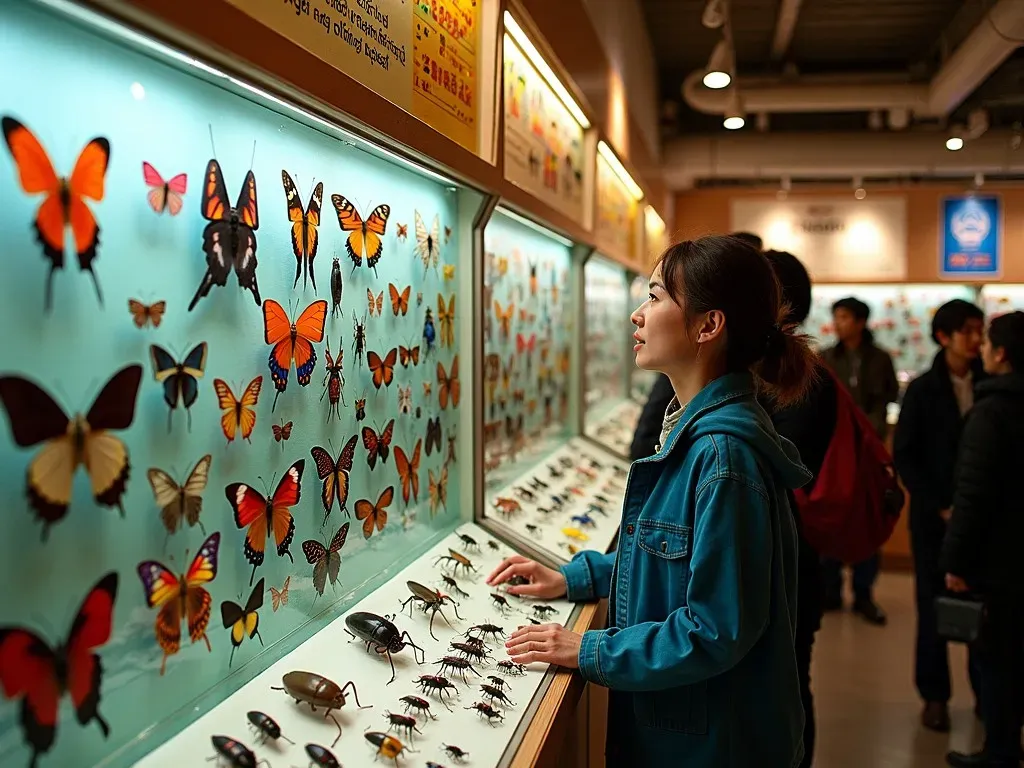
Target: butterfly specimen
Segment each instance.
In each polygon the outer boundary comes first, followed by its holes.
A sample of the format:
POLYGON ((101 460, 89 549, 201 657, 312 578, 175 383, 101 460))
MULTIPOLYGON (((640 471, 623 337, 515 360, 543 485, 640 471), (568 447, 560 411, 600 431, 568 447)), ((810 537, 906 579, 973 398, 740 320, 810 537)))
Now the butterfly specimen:
POLYGON ((397 348, 392 348, 383 359, 374 351, 367 351, 367 363, 372 376, 372 382, 378 391, 382 385, 389 387, 393 380, 394 376, 394 368, 397 362, 398 356, 397 348))
POLYGON ((290 438, 293 426, 293 422, 290 421, 286 423, 282 422, 280 425, 276 424, 271 424, 275 442, 278 442, 282 444, 282 452, 284 449, 284 442, 289 440, 290 438))
POLYGON ((259 226, 255 175, 251 170, 247 172, 234 207, 229 206, 226 185, 217 159, 211 159, 206 168, 200 212, 208 222, 203 232, 203 249, 206 256, 207 270, 188 308, 191 312, 200 299, 206 296, 213 285, 224 287, 233 268, 240 287, 251 292, 257 306, 261 303, 256 274, 257 264, 256 254, 257 244, 255 233, 259 226))
POLYGON ((393 313, 397 317, 400 313, 403 317, 407 314, 409 307, 409 301, 411 293, 411 286, 407 286, 400 294, 394 283, 389 283, 388 290, 393 313))
POLYGON ((263 304, 265 344, 274 345, 268 358, 268 364, 276 390, 273 411, 280 393, 286 390, 289 370, 294 360, 298 384, 305 388, 310 382, 317 358, 313 344, 323 340, 328 303, 324 300, 313 301, 302 313, 293 324, 282 306, 272 299, 267 299, 263 304))
POLYGON ((286 471, 272 496, 268 499, 245 483, 232 483, 225 488, 225 494, 233 509, 235 522, 238 528, 247 528, 244 546, 245 557, 253 566, 250 587, 257 567, 264 562, 267 537, 273 537, 278 555, 292 558, 289 548, 294 534, 295 524, 290 508, 297 505, 301 497, 301 479, 304 467, 304 459, 299 459, 286 471))
POLYGON ((428 233, 419 211, 415 211, 416 250, 424 266, 424 275, 431 265, 437 270, 439 255, 439 233, 440 227, 439 216, 435 215, 431 229, 428 233))
POLYGON ((343 295, 343 280, 339 260, 336 256, 332 262, 332 266, 330 282, 331 298, 332 302, 331 311, 332 318, 342 312, 341 308, 343 295))
POLYGON ((52 306, 52 285, 54 272, 64 268, 65 250, 65 230, 70 226, 80 269, 90 272, 98 300, 102 305, 102 293, 92 263, 96 257, 100 228, 84 197, 99 202, 104 198, 105 176, 110 154, 110 144, 106 138, 93 138, 82 150, 69 177, 58 177, 47 152, 29 129, 17 120, 5 115, 0 122, 4 136, 18 172, 19 183, 26 195, 44 194, 33 224, 45 258, 50 262, 45 291, 45 308, 48 312, 52 306))
POLYGON ((290 575, 289 575, 282 586, 279 590, 271 586, 269 590, 271 594, 272 602, 272 608, 273 612, 277 612, 280 607, 287 605, 289 597, 290 575))
POLYGON ((186 193, 187 185, 187 175, 183 173, 176 175, 167 182, 150 163, 143 161, 142 165, 143 177, 146 184, 150 189, 147 195, 147 200, 153 211, 159 214, 166 210, 171 216, 175 216, 181 211, 183 204, 182 196, 186 193))
POLYGON ((425 438, 425 448, 427 456, 430 456, 433 450, 441 451, 441 447, 442 431, 439 416, 432 419, 428 418, 427 422, 425 438))
POLYGON ((313 571, 313 583, 318 596, 323 596, 328 579, 333 588, 336 584, 338 579, 341 563, 340 551, 345 543, 350 526, 349 522, 345 522, 336 533, 327 547, 317 540, 307 540, 302 543, 302 549, 308 563, 314 566, 313 571))
POLYGON ((531 296, 536 296, 538 285, 537 273, 538 263, 528 259, 529 277, 529 288, 531 296))
POLYGON ((455 275, 455 265, 449 265, 447 264, 442 266, 442 274, 443 278, 446 282, 454 279, 455 275))
POLYGON ((446 409, 450 398, 453 407, 458 407, 460 396, 460 384, 458 378, 459 355, 456 354, 451 363, 451 370, 450 375, 446 373, 442 363, 438 362, 436 366, 436 371, 437 381, 439 385, 439 402, 442 410, 446 409))
POLYGON ((452 233, 452 229, 448 226, 444 226, 444 242, 446 245, 449 243, 452 233))
POLYGON ((77 414, 69 418, 53 399, 36 384, 19 376, 0 376, 0 398, 7 412, 14 441, 21 448, 46 443, 30 463, 27 474, 27 493, 30 505, 44 525, 42 537, 45 541, 50 526, 64 518, 71 500, 74 475, 78 466, 83 465, 89 475, 94 501, 103 506, 118 506, 123 517, 124 511, 121 503, 130 469, 129 456, 125 444, 109 431, 128 429, 134 420, 135 406, 142 375, 141 365, 130 365, 120 370, 106 383, 85 415, 77 414))
POLYGON ((399 385, 398 392, 398 408, 400 414, 409 414, 412 410, 411 389, 411 385, 408 385, 403 388, 399 385))
POLYGON ((39 755, 52 749, 55 738, 61 699, 66 694, 70 696, 79 723, 84 726, 95 720, 106 739, 111 729, 98 710, 103 669, 101 660, 95 652, 110 639, 118 582, 117 572, 109 572, 86 595, 71 625, 67 640, 64 644, 52 647, 30 629, 13 626, 0 626, 0 682, 6 699, 21 699, 20 723, 26 740, 33 750, 30 767, 35 768, 39 755))
POLYGON ((423 388, 423 392, 425 397, 430 397, 432 390, 432 385, 430 381, 421 382, 423 388))
POLYGON ((426 350, 425 355, 429 353, 433 348, 436 338, 436 329, 434 324, 433 315, 430 307, 428 306, 425 311, 425 317, 423 331, 423 336, 426 346, 426 350))
POLYGON ((387 508, 392 503, 394 496, 394 486, 388 486, 380 495, 375 505, 366 499, 359 499, 355 505, 356 517, 363 522, 363 534, 365 539, 370 539, 375 527, 378 531, 382 531, 387 522, 387 508))
POLYGON ((363 421, 366 417, 365 406, 366 402, 366 398, 355 399, 356 419, 358 421, 363 421))
POLYGON ((511 322, 514 316, 514 311, 515 307, 514 303, 510 303, 506 309, 503 309, 500 303, 495 299, 493 305, 495 317, 499 321, 501 336, 504 339, 508 339, 510 335, 510 330, 511 322))
POLYGON ((234 653, 246 637, 250 638, 257 637, 263 646, 262 638, 259 634, 259 619, 258 610, 263 606, 265 581, 262 577, 252 591, 244 608, 233 601, 223 601, 220 606, 223 625, 224 629, 230 629, 230 637, 232 649, 229 659, 229 668, 232 666, 234 653))
POLYGON ((445 460, 445 464, 450 462, 453 463, 457 462, 456 451, 456 435, 450 432, 447 435, 448 446, 447 451, 447 456, 445 460))
POLYGON ((454 332, 455 304, 456 298, 455 293, 451 295, 446 309, 443 296, 439 293, 437 299, 438 320, 440 325, 440 339, 439 343, 441 347, 454 346, 454 332))
POLYGON ((395 420, 391 419, 382 431, 376 431, 371 427, 365 425, 362 429, 362 441, 367 451, 367 463, 372 471, 375 467, 379 456, 382 463, 386 463, 390 452, 390 446, 393 435, 395 420))
POLYGON ((399 361, 403 367, 408 368, 410 363, 414 366, 418 365, 420 354, 420 345, 406 347, 408 346, 399 345, 398 349, 399 353, 399 361))
POLYGON ((408 232, 408 225, 406 224, 396 223, 397 230, 396 239, 400 240, 404 242, 407 238, 408 232))
POLYGON ((244 440, 249 440, 256 422, 256 414, 255 409, 261 389, 263 376, 257 376, 247 386, 240 399, 236 397, 226 382, 221 379, 214 379, 213 384, 218 397, 219 406, 222 410, 221 424, 223 432, 229 444, 236 439, 239 429, 244 440))
POLYGON ((166 301, 158 301, 150 305, 146 305, 135 299, 128 299, 128 307, 135 325, 139 328, 144 328, 147 324, 151 324, 155 328, 159 327, 166 309, 166 301))
POLYGON ((207 342, 201 342, 181 362, 177 362, 167 351, 158 345, 150 345, 150 355, 156 381, 163 385, 164 399, 168 406, 168 432, 171 428, 171 417, 180 400, 186 410, 188 429, 192 428, 190 410, 198 396, 198 381, 204 374, 207 351, 207 342))
POLYGON ((211 582, 217 573, 220 532, 215 532, 206 539, 186 572, 179 579, 164 565, 155 561, 144 561, 137 566, 137 571, 142 583, 148 606, 160 608, 155 623, 155 633, 157 641, 163 652, 160 674, 164 675, 167 658, 179 652, 181 639, 181 620, 186 619, 190 639, 193 644, 201 639, 205 640, 208 650, 212 650, 206 631, 210 617, 212 599, 204 584, 211 582))
POLYGON ((172 534, 176 532, 183 521, 192 526, 198 525, 205 536, 205 530, 199 518, 202 510, 202 494, 207 485, 212 458, 208 453, 199 460, 185 482, 180 485, 166 472, 157 468, 151 468, 146 472, 156 502, 161 511, 161 519, 168 533, 172 534))
POLYGON ((352 469, 358 436, 354 435, 347 442, 336 461, 332 459, 326 449, 316 446, 311 449, 311 454, 316 466, 318 478, 322 481, 322 491, 321 495, 324 511, 324 520, 322 525, 325 525, 333 509, 335 499, 341 512, 348 514, 347 503, 350 484, 350 473, 352 469))
POLYGON ((297 260, 296 271, 293 290, 297 285, 301 273, 305 287, 307 277, 311 282, 316 293, 316 288, 313 264, 318 248, 318 234, 323 192, 323 183, 317 183, 311 194, 307 207, 303 209, 299 193, 292 178, 286 171, 282 169, 282 183, 286 196, 288 219, 292 222, 291 237, 293 252, 297 260))
POLYGON ((419 469, 421 453, 422 439, 416 441, 411 460, 400 446, 396 446, 394 451, 396 466, 401 483, 403 501, 408 507, 410 496, 418 503, 419 483, 419 469))
POLYGON ((342 340, 339 338, 338 355, 336 361, 332 356, 329 346, 329 338, 328 340, 325 354, 326 358, 325 365, 327 373, 324 379, 324 390, 320 399, 327 395, 329 400, 328 421, 335 415, 340 419, 339 402, 343 405, 347 405, 344 400, 343 390, 345 383, 343 368, 343 355, 342 340))
POLYGON ((383 249, 382 237, 385 232, 388 218, 391 210, 389 205, 383 204, 375 207, 369 218, 364 221, 352 203, 339 194, 333 194, 331 199, 337 213, 339 224, 343 232, 349 232, 345 246, 353 265, 353 271, 361 265, 365 254, 367 267, 373 269, 376 277, 376 266, 381 257, 383 249))
POLYGON ((449 472, 447 464, 443 464, 440 469, 436 478, 433 471, 428 469, 430 508, 431 517, 436 516, 439 505, 444 507, 447 512, 446 500, 447 502, 447 485, 449 472))

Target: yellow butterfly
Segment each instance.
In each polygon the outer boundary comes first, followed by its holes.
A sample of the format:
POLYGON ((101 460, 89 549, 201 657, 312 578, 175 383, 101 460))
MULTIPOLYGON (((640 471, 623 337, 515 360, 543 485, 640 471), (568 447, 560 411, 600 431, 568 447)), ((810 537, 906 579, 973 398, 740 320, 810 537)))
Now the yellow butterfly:
POLYGON ((443 506, 446 512, 448 469, 447 462, 441 468, 437 477, 435 477, 433 470, 428 470, 429 484, 430 510, 431 518, 437 514, 438 505, 443 506))
POLYGON ((438 320, 440 325, 439 344, 441 347, 454 346, 454 330, 455 308, 456 297, 453 293, 449 300, 447 308, 445 308, 444 297, 439 293, 437 299, 437 306, 438 320))
POLYGON ((448 281, 454 279, 455 275, 455 265, 451 265, 445 264, 442 269, 443 275, 443 280, 448 281))

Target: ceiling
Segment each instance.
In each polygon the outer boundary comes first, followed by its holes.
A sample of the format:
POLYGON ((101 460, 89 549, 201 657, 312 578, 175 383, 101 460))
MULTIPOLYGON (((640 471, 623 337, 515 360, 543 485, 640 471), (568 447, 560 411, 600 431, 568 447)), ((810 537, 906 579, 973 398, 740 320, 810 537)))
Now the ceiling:
MULTIPOLYGON (((736 53, 736 72, 741 94, 743 78, 773 75, 795 79, 803 75, 861 75, 867 77, 897 73, 910 82, 928 82, 955 48, 981 23, 991 23, 985 16, 996 0, 802 0, 731 0, 729 10, 736 53), (773 41, 781 6, 799 6, 790 41, 781 55, 773 56, 773 41)), ((688 74, 705 67, 713 48, 721 38, 721 30, 705 29, 700 20, 708 0, 641 0, 659 72, 663 139, 698 133, 723 133, 721 115, 705 114, 689 108, 681 96, 681 85, 688 74)), ((944 123, 964 122, 970 110, 983 106, 989 113, 989 125, 994 128, 1017 128, 1024 119, 1024 49, 1018 49, 947 117, 913 117, 907 129, 944 127, 944 123)), ((869 111, 776 112, 767 116, 767 128, 772 131, 868 131, 869 111)), ((754 130, 755 121, 748 119, 746 130, 754 130)))

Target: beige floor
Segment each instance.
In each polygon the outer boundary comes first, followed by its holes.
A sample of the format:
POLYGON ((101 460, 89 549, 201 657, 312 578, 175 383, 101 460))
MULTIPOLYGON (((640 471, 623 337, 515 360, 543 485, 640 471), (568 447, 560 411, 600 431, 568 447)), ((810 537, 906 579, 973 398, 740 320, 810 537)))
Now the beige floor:
POLYGON ((818 739, 815 768, 936 768, 945 765, 944 756, 948 749, 973 750, 984 734, 973 713, 973 698, 967 678, 965 654, 962 646, 951 646, 950 659, 954 693, 951 709, 953 729, 950 734, 936 734, 919 726, 920 705, 913 682, 913 650, 916 622, 913 600, 913 583, 910 575, 884 573, 876 588, 876 599, 889 614, 889 624, 883 628, 872 627, 848 611, 827 614, 815 642, 812 678, 818 721, 818 739))

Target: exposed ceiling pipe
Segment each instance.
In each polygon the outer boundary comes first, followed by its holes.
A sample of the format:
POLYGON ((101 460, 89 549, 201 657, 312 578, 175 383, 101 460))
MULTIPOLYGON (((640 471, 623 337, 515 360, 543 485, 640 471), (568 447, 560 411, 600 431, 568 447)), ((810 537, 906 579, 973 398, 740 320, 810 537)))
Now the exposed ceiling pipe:
POLYGON ((854 176, 897 178, 909 176, 942 174, 972 176, 978 172, 995 174, 1024 172, 1024 152, 1012 151, 1012 132, 989 131, 957 153, 945 150, 940 134, 915 132, 895 134, 875 133, 779 133, 769 134, 746 132, 676 139, 666 145, 663 152, 663 174, 666 184, 673 189, 688 189, 698 180, 724 179, 747 179, 792 177, 849 179, 854 176))
MULTIPOLYGON (((911 83, 907 74, 853 78, 847 77, 739 78, 745 104, 750 112, 832 112, 880 109, 907 109, 922 117, 944 117, 952 111, 1019 47, 1024 36, 1024 2, 1020 0, 999 0, 941 67, 930 83, 911 83)), ((687 75, 682 88, 683 99, 695 110, 709 114, 724 114, 729 106, 729 93, 705 89, 701 83, 702 71, 687 75)))
POLYGON ((778 10, 771 51, 771 59, 778 62, 786 55, 792 40, 798 18, 801 5, 804 0, 782 0, 778 10))

